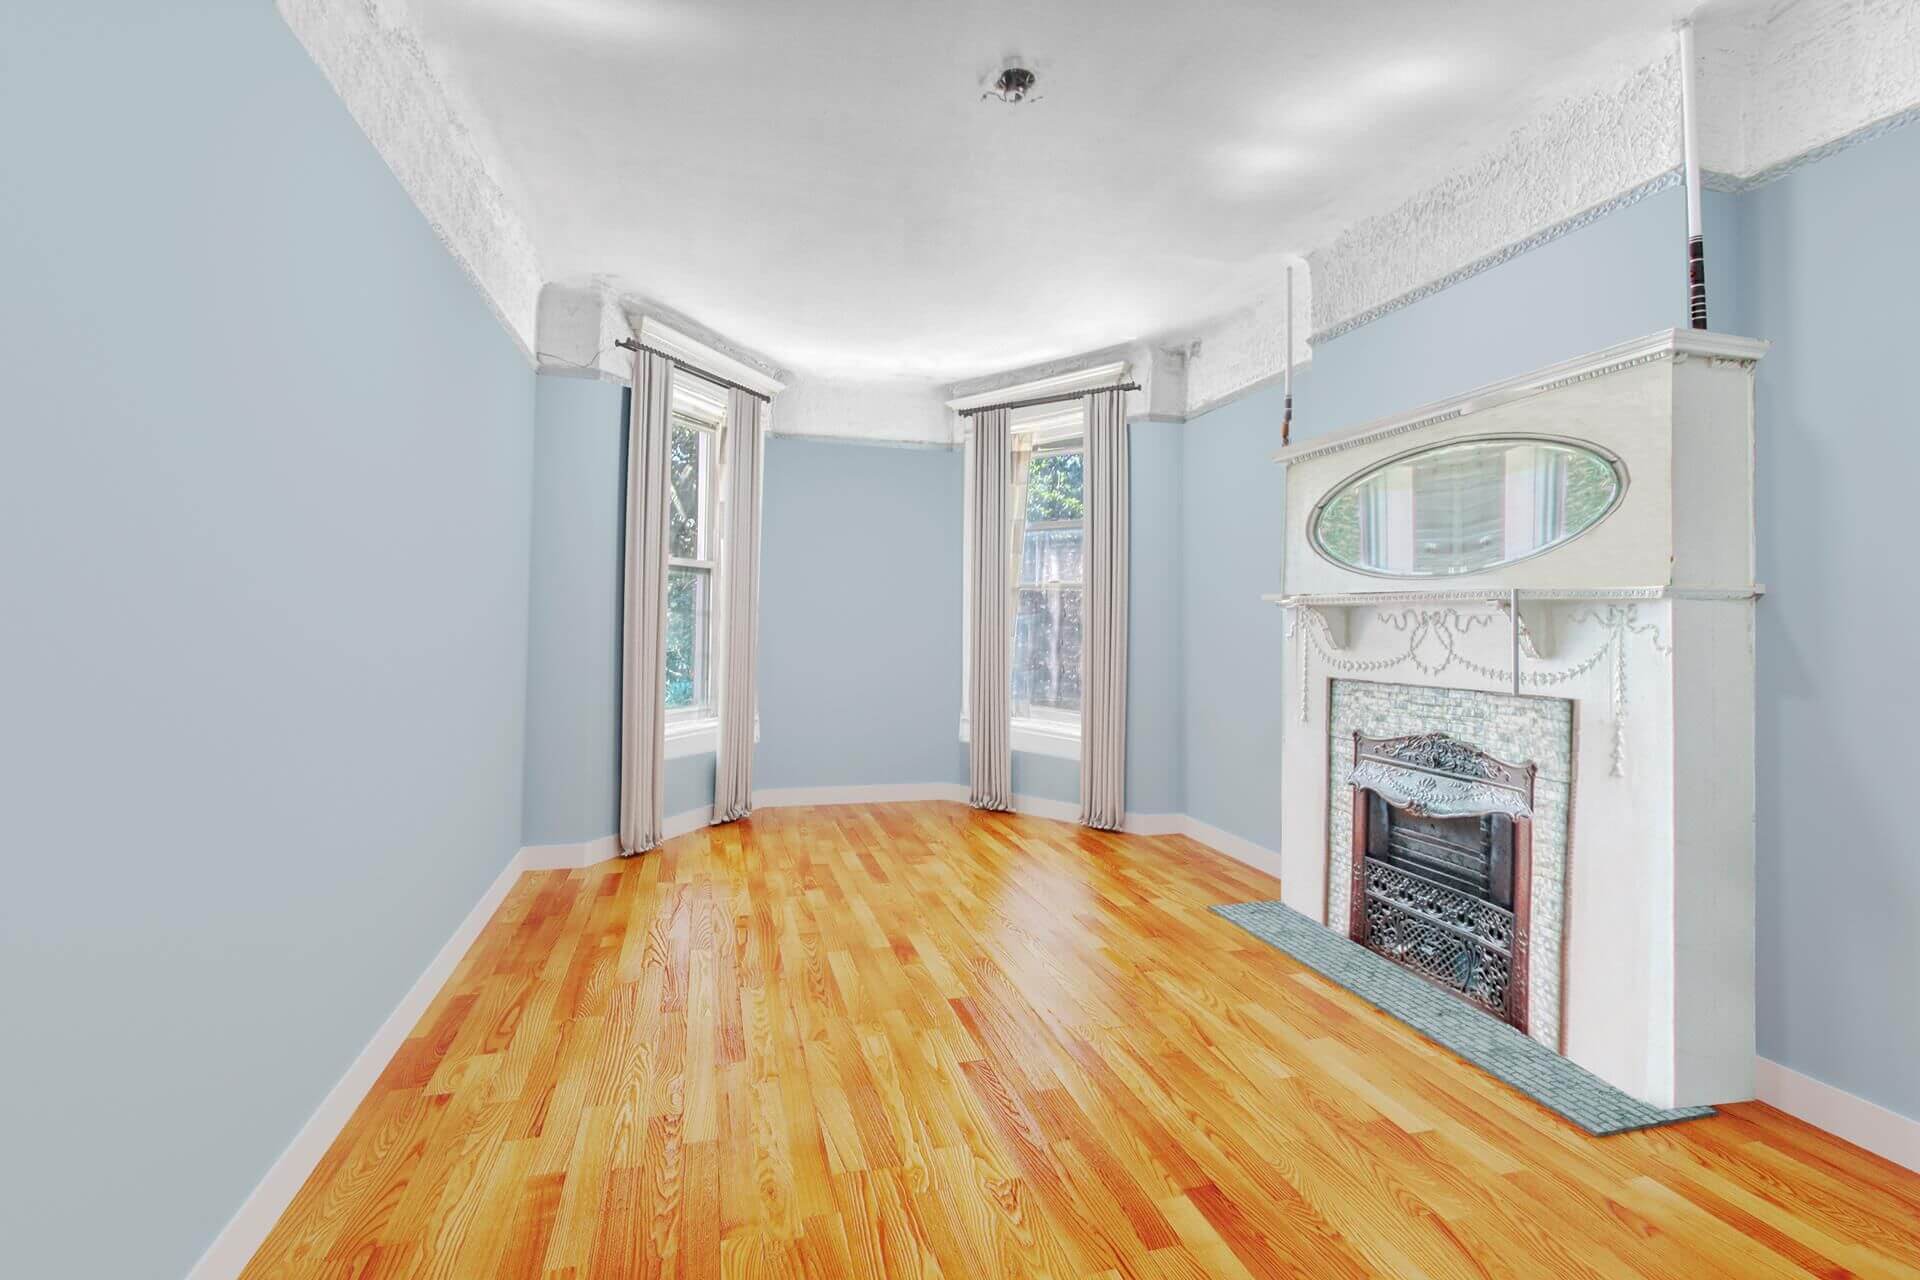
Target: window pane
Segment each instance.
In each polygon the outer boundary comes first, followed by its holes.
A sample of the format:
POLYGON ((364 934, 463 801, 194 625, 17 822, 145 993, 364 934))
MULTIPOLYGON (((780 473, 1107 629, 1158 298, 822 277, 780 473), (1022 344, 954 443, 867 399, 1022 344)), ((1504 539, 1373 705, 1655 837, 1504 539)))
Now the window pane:
POLYGON ((1016 717, 1077 718, 1081 705, 1082 590, 1077 587, 1021 587, 1018 593, 1015 623, 1015 657, 1013 675, 1013 713, 1016 717))
POLYGON ((669 570, 666 654, 666 708, 670 711, 703 710, 709 706, 708 657, 710 574, 707 570, 675 567, 669 570))
POLYGON ((1074 452, 1037 452, 1028 463, 1026 519, 1029 523, 1060 521, 1080 522, 1084 517, 1083 486, 1084 453, 1074 452))
POLYGON ((1084 582, 1083 569, 1084 530, 1079 527, 1036 529, 1029 527, 1024 534, 1020 585, 1039 585, 1055 582, 1080 583, 1084 582))
POLYGON ((670 501, 669 524, 669 557, 685 559, 706 559, 702 553, 700 521, 702 512, 700 493, 707 433, 676 421, 672 429, 669 462, 670 501))
POLYGON ((1012 681, 1013 713, 1018 718, 1077 721, 1081 703, 1081 585, 1084 580, 1084 452, 1045 447, 1029 456, 1025 470, 1025 494, 1018 583, 1016 587, 1012 681))

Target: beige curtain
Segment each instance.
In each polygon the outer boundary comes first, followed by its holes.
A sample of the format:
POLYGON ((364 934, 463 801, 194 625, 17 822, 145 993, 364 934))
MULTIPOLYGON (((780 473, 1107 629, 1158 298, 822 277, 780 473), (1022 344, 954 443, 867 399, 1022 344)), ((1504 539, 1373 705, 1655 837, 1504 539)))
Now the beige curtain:
POLYGON ((1012 807, 1011 756, 1011 664, 1012 600, 1009 504, 1011 456, 1008 410, 998 408, 973 416, 973 446, 967 484, 967 498, 973 535, 969 567, 971 603, 968 690, 970 805, 980 809, 1006 810, 1012 807))
POLYGON ((626 507, 622 685, 620 844, 623 854, 634 855, 660 845, 663 837, 665 726, 665 653, 667 597, 667 525, 672 366, 666 358, 643 351, 636 354, 632 386, 626 507))
POLYGON ((737 387, 731 391, 725 427, 724 460, 726 512, 720 590, 724 597, 724 645, 719 696, 719 736, 712 822, 721 823, 739 819, 751 813, 759 594, 760 527, 766 402, 737 387))
POLYGON ((1081 821, 1088 826, 1118 831, 1125 818, 1125 784, 1129 543, 1129 435, 1123 391, 1105 391, 1088 396, 1084 481, 1086 508, 1082 657, 1081 821))

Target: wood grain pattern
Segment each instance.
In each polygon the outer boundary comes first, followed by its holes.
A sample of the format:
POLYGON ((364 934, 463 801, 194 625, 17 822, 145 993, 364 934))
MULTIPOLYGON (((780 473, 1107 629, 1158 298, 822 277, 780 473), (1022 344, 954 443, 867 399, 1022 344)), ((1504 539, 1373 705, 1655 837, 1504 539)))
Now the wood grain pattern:
POLYGON ((679 838, 644 858, 523 876, 252 1261, 245 1277, 786 1278, 894 1277, 1191 1280, 1201 1277, 1920 1277, 1920 1178, 1758 1103, 1677 1127, 1595 1140, 1205 910, 1214 903, 1278 896, 1277 882, 1180 837, 1146 839, 934 803, 782 810, 679 838))

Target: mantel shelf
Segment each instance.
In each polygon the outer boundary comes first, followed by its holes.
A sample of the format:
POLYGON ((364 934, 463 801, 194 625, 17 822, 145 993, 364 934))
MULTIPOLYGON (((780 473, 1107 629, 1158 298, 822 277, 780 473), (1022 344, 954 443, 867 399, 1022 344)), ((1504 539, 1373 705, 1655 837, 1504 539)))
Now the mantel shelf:
POLYGON ((1296 463, 1430 426, 1435 426, 1517 400, 1658 360, 1697 358, 1751 365, 1767 353, 1769 342, 1683 327, 1660 331, 1526 374, 1487 384, 1461 395, 1347 428, 1311 436, 1272 454, 1273 461, 1296 463))
POLYGON ((1429 604, 1478 604, 1502 607, 1515 596, 1523 603, 1638 601, 1671 599, 1702 601, 1735 601, 1756 600, 1765 594, 1765 586, 1759 584, 1731 587, 1658 586, 1609 588, 1523 588, 1516 591, 1497 588, 1446 588, 1385 590, 1374 592, 1311 594, 1262 594, 1263 601, 1285 607, 1326 608, 1429 604))

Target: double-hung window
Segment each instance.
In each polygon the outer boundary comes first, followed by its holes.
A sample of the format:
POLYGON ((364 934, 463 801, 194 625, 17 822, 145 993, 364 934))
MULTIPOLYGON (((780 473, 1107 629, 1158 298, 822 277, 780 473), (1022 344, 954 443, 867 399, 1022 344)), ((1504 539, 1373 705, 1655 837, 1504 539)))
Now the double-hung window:
POLYGON ((1028 732, 1078 735, 1081 707, 1081 663, 1085 540, 1083 407, 1076 402, 1068 413, 1056 413, 1014 435, 1012 514, 1015 520, 1013 589, 1012 714, 1015 723, 1031 727, 1028 732))
MULTIPOLYGON (((1086 527, 1085 468, 1086 400, 1076 394, 1124 382, 1126 365, 1115 363, 948 401, 948 408, 964 412, 996 403, 1044 400, 1011 409, 1008 512, 1010 541, 1009 588, 1011 596, 1011 747, 1016 752, 1078 758, 1080 748, 1086 527)), ((967 550, 963 565, 970 561, 973 536, 971 509, 965 511, 967 550)), ((971 579, 963 573, 966 616, 972 618, 971 579)), ((970 736, 964 688, 960 728, 963 741, 970 736)), ((966 449, 978 448, 977 437, 968 431, 966 449)), ((971 644, 969 622, 962 650, 971 644)))
POLYGON ((673 388, 669 459, 668 582, 665 691, 669 756, 712 749, 716 719, 714 636, 719 567, 718 446, 728 401, 720 388, 684 371, 676 371, 673 388))

